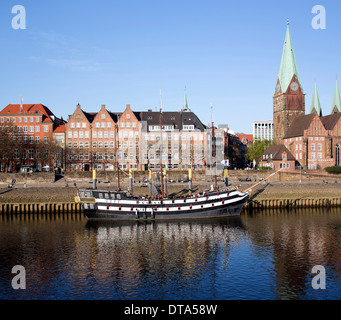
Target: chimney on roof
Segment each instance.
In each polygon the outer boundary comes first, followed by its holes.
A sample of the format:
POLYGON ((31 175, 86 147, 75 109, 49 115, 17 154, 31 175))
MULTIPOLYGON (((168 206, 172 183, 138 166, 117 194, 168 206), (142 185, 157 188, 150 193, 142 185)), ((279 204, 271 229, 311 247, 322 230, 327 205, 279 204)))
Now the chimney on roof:
POLYGON ((152 112, 152 109, 148 109, 148 112, 152 112))
POLYGON ((105 109, 105 105, 103 103, 101 106, 102 109, 105 109))

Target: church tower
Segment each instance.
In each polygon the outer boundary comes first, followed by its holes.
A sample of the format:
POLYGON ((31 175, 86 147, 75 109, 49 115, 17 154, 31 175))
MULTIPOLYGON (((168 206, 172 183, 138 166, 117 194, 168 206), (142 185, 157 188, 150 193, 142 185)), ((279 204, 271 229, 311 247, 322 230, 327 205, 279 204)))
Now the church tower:
POLYGON ((293 119, 298 116, 305 115, 305 97, 301 83, 297 66, 289 28, 289 22, 287 22, 287 28, 283 50, 279 74, 278 75, 273 102, 274 141, 277 145, 285 135, 293 119))

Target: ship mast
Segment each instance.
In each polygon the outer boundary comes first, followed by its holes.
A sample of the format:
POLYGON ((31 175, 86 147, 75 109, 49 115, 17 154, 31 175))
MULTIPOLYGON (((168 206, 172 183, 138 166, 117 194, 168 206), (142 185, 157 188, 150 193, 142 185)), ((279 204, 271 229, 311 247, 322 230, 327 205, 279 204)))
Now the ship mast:
POLYGON ((118 149, 118 126, 116 123, 115 128, 116 129, 115 136, 115 153, 116 165, 117 175, 117 179, 118 191, 120 191, 120 183, 119 179, 120 181, 119 171, 119 167, 117 155, 118 149))
POLYGON ((216 155, 216 144, 215 129, 213 119, 213 106, 211 103, 211 125, 212 143, 212 157, 214 161, 213 165, 214 165, 215 170, 214 179, 214 188, 217 189, 217 172, 216 155))
POLYGON ((164 194, 163 177, 162 159, 163 140, 162 137, 162 97, 161 88, 160 90, 160 168, 161 176, 160 174, 161 192, 161 199, 163 199, 164 194))

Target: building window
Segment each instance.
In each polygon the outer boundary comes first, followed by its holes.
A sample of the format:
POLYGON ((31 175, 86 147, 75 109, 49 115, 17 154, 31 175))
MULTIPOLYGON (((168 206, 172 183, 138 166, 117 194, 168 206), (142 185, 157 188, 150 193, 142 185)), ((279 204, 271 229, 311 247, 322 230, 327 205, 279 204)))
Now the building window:
POLYGON ((340 166, 340 146, 338 143, 336 146, 336 166, 340 166))

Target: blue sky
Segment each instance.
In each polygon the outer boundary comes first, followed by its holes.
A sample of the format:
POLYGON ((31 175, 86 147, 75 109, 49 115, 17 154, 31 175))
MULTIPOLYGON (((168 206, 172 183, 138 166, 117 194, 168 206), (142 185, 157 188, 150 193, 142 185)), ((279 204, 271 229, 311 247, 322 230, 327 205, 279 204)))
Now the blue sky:
POLYGON ((57 116, 65 118, 72 113, 79 102, 85 111, 98 111, 103 103, 110 111, 122 112, 128 103, 136 111, 160 108, 160 89, 162 89, 163 110, 172 111, 182 108, 185 86, 189 106, 206 125, 210 120, 212 103, 215 124, 228 124, 231 129, 237 132, 252 133, 252 122, 272 119, 272 99, 279 69, 286 29, 286 17, 290 18, 290 29, 302 85, 306 96, 306 113, 310 111, 313 89, 316 81, 324 116, 330 113, 336 76, 341 77, 341 43, 340 39, 341 23, 341 1, 254 1, 192 0, 188 1, 86 0, 53 1, 39 0, 7 0, 0 2, 0 30, 1 48, 0 97, 1 109, 11 103, 20 103, 21 95, 25 103, 41 103, 49 107, 57 116), (311 11, 314 5, 323 5, 326 10, 326 30, 314 30, 310 24, 314 16, 311 11), (12 7, 19 4, 26 8, 26 30, 13 30, 11 23, 13 16, 12 7))

